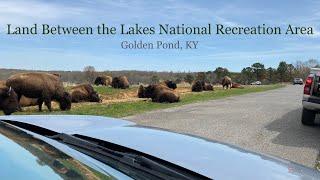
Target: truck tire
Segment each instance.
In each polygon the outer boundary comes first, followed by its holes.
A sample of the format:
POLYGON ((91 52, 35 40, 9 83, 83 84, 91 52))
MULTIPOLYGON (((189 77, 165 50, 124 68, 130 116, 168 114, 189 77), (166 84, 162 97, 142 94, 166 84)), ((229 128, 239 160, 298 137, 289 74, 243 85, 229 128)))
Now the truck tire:
POLYGON ((314 111, 303 108, 302 114, 301 121, 303 125, 313 126, 314 124, 316 112, 314 111))

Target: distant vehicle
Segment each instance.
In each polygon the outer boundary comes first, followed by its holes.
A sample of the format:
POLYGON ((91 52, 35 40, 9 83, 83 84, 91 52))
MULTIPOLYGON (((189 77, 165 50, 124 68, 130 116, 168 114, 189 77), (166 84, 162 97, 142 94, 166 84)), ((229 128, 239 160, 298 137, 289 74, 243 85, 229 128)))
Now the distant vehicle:
POLYGON ((259 81, 254 81, 256 82, 252 82, 251 85, 259 85, 263 84, 259 81))
POLYGON ((0 116, 0 152, 1 179, 133 179, 235 179, 320 179, 320 172, 310 168, 285 160, 251 152, 233 146, 212 141, 205 139, 153 128, 142 127, 131 122, 117 119, 93 116, 0 116))
POLYGON ((303 79, 301 78, 294 78, 293 83, 293 85, 298 84, 303 85, 303 79))
POLYGON ((314 125, 315 118, 316 114, 320 112, 320 68, 312 68, 310 73, 305 82, 302 102, 303 108, 301 120, 302 124, 307 125, 314 125))

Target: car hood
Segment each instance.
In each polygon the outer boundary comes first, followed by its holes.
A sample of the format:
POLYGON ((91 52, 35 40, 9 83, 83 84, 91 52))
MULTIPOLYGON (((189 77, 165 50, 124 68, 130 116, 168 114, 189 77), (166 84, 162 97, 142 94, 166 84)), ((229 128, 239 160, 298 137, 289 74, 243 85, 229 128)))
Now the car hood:
POLYGON ((79 134, 103 140, 133 149, 159 158, 175 164, 214 179, 320 179, 320 173, 310 168, 305 167, 295 163, 277 158, 259 154, 244 150, 231 145, 224 144, 193 136, 171 132, 163 130, 139 126, 131 122, 117 119, 93 116, 0 116, 0 120, 12 120, 40 126, 59 133, 75 134, 79 134))

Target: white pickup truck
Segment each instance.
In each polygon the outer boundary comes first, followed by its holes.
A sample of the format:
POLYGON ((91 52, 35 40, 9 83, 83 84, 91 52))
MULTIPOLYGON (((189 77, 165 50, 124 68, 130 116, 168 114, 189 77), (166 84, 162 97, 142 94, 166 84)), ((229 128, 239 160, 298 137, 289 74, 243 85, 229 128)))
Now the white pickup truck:
POLYGON ((306 80, 304 88, 303 98, 302 102, 303 108, 301 120, 303 125, 314 125, 315 118, 316 114, 320 112, 320 68, 312 68, 310 73, 306 80))

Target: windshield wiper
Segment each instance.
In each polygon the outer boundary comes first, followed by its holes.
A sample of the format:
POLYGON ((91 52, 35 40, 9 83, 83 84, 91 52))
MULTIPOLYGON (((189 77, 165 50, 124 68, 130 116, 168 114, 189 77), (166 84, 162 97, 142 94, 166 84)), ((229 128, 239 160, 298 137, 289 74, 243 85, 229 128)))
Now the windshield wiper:
POLYGON ((140 152, 118 145, 108 142, 81 135, 71 135, 62 133, 58 133, 54 131, 45 128, 30 124, 22 122, 7 120, 3 120, 1 121, 15 126, 20 128, 43 136, 57 141, 61 143, 65 144, 76 150, 85 154, 122 172, 135 179, 209 179, 209 178, 174 164, 140 152))
POLYGON ((45 136, 47 137, 68 145, 77 150, 115 168, 123 171, 130 176, 140 179, 156 179, 154 178, 161 179, 209 179, 205 177, 200 175, 195 176, 185 172, 187 171, 181 172, 177 171, 167 167, 151 159, 144 156, 138 154, 122 152, 106 148, 96 143, 81 139, 81 138, 66 134, 62 133, 57 135, 49 136, 45 136), (132 171, 133 167, 136 171, 132 171))

